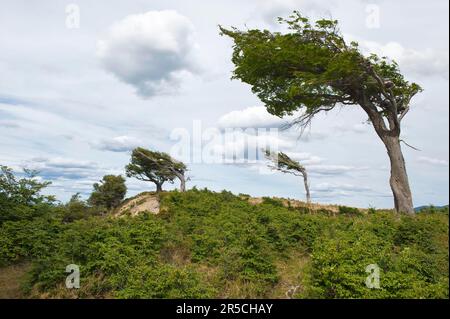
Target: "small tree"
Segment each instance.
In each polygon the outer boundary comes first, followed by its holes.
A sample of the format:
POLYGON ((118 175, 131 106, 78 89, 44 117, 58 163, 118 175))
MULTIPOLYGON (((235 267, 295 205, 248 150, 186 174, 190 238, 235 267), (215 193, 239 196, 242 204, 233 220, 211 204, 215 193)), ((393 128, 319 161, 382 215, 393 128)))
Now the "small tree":
POLYGON ((93 186, 94 189, 88 201, 91 205, 95 206, 104 207, 109 211, 113 209, 118 207, 122 202, 125 197, 127 190, 125 183, 125 179, 121 176, 108 175, 104 176, 100 183, 95 183, 93 186))
POLYGON ((304 112, 295 123, 304 128, 310 124, 315 115, 333 110, 337 106, 358 105, 368 116, 376 132, 386 147, 391 165, 391 175, 390 182, 396 210, 400 212, 414 213, 412 196, 401 146, 401 124, 409 111, 412 98, 422 90, 418 84, 408 82, 400 72, 398 64, 385 57, 381 58, 374 54, 367 56, 362 54, 356 42, 347 43, 338 29, 338 22, 333 20, 320 20, 312 23, 297 11, 288 19, 280 19, 280 23, 286 24, 290 31, 285 33, 254 29, 241 31, 234 28, 230 30, 221 27, 221 33, 233 38, 234 50, 232 60, 236 67, 233 78, 238 79, 252 86, 252 90, 265 104, 270 113, 281 117, 299 110, 304 112))
POLYGON ((173 183, 177 177, 180 181, 180 189, 183 193, 186 189, 186 182, 185 173, 187 169, 185 164, 174 159, 167 153, 153 151, 140 148, 136 148, 132 153, 130 164, 126 166, 127 177, 134 177, 140 180, 152 182, 156 185, 157 192, 161 192, 163 184, 167 182, 173 183))
POLYGON ((80 197, 82 196, 78 193, 71 197, 71 198, 67 203, 62 206, 64 209, 63 222, 71 222, 82 219, 86 219, 93 216, 101 215, 105 205, 96 206, 92 206, 87 202, 80 197))
POLYGON ((16 176, 11 168, 0 165, 0 224, 6 221, 14 220, 14 221, 34 218, 46 211, 44 206, 53 204, 55 200, 54 196, 47 196, 40 193, 52 183, 50 182, 42 182, 36 179, 38 172, 31 170, 24 169, 25 177, 19 178, 16 176))
POLYGON ((300 176, 303 178, 306 195, 307 202, 311 204, 311 197, 310 192, 307 172, 305 167, 298 162, 293 160, 288 156, 282 152, 278 153, 274 153, 267 150, 265 152, 266 158, 272 161, 274 163, 268 166, 273 169, 284 173, 291 174, 296 176, 300 176))

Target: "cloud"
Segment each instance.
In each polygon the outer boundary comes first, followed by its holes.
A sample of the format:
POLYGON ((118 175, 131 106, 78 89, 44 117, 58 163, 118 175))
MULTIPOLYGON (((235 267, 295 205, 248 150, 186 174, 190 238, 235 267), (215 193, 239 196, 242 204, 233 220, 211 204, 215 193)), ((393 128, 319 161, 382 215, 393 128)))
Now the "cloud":
POLYGON ((249 107, 243 110, 229 112, 221 117, 218 122, 221 129, 230 128, 279 128, 289 123, 289 119, 293 120, 293 117, 284 118, 280 118, 269 113, 267 111, 266 107, 262 106, 258 106, 254 107, 249 107))
POLYGON ((315 156, 309 153, 288 152, 287 152, 286 153, 290 158, 299 162, 303 165, 317 165, 323 162, 323 159, 317 156, 315 156))
POLYGON ((319 175, 341 175, 345 174, 360 171, 367 170, 370 168, 366 167, 349 166, 345 165, 330 165, 321 164, 317 165, 312 165, 307 168, 312 174, 319 175))
POLYGON ((323 193, 333 192, 337 190, 344 191, 355 192, 359 193, 362 192, 369 191, 372 189, 371 188, 359 185, 336 183, 321 183, 316 186, 312 188, 314 192, 323 193))
POLYGON ((4 120, 0 120, 0 127, 11 128, 20 128, 20 125, 14 122, 15 121, 4 120))
POLYGON ((375 192, 371 188, 363 186, 344 183, 320 183, 312 186, 311 191, 312 196, 317 199, 347 197, 356 195, 359 196, 363 195, 365 196, 375 192))
POLYGON ((141 97, 148 98, 156 95, 172 93, 179 88, 184 75, 196 73, 198 69, 195 62, 194 53, 196 46, 194 38, 194 27, 190 20, 174 11, 150 11, 142 14, 129 15, 111 27, 106 38, 98 41, 97 54, 104 68, 117 76, 120 80, 133 86, 141 97))
POLYGON ((303 13, 308 15, 315 14, 329 14, 331 5, 329 1, 325 4, 324 4, 317 0, 263 0, 260 6, 260 10, 262 17, 266 23, 273 25, 277 24, 277 17, 285 17, 290 14, 295 10, 298 10, 303 13))
POLYGON ((369 125, 365 124, 360 124, 348 125, 340 124, 333 127, 333 128, 336 132, 343 133, 347 133, 362 134, 366 133, 371 129, 369 125))
POLYGON ((367 53, 375 53, 380 56, 386 56, 398 62, 401 69, 416 75, 429 76, 440 75, 448 79, 449 73, 449 53, 446 51, 429 48, 418 50, 406 48, 397 42, 390 42, 383 44, 371 41, 360 41, 361 48, 367 53))
POLYGON ((132 150, 138 147, 143 145, 143 142, 139 139, 134 137, 128 136, 118 136, 120 137, 109 138, 98 141, 91 144, 93 148, 104 151, 116 152, 120 153, 121 152, 127 152, 132 150))
POLYGON ((418 162, 435 166, 449 166, 449 162, 450 161, 441 159, 426 157, 419 157, 417 160, 418 162))
POLYGON ((291 141, 284 139, 277 134, 271 134, 271 132, 260 132, 256 134, 248 134, 247 132, 236 130, 223 133, 215 142, 217 143, 210 145, 215 157, 220 158, 224 157, 228 160, 236 159, 240 161, 245 159, 254 160, 259 157, 261 149, 271 149, 272 151, 276 151, 280 149, 288 149, 293 147, 294 145, 291 141))
POLYGON ((37 170, 40 176, 47 180, 60 179, 68 179, 72 180, 89 178, 95 176, 101 175, 104 171, 97 163, 89 161, 83 161, 59 157, 51 158, 43 158, 34 158, 24 163, 23 167, 30 169, 37 170))

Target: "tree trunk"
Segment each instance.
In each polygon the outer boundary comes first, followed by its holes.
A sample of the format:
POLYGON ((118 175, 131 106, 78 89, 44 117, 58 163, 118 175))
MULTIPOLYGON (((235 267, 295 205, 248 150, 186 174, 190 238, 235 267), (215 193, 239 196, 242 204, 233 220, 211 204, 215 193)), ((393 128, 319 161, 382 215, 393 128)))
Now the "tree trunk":
POLYGON ((185 192, 186 190, 186 181, 184 175, 181 175, 179 179, 180 179, 180 190, 181 192, 185 192))
POLYGON ((311 196, 309 186, 308 180, 308 176, 306 172, 307 171, 303 172, 302 172, 306 194, 307 204, 311 203, 311 196))
POLYGON ((177 177, 180 181, 180 192, 185 192, 186 190, 186 179, 184 174, 176 171, 174 172, 177 177))
POLYGON ((157 188, 156 191, 157 193, 161 193, 163 191, 162 187, 162 183, 155 183, 157 188))
POLYGON ((414 209, 411 191, 405 163, 400 143, 400 140, 398 136, 383 137, 383 141, 387 149, 390 160, 391 168, 390 184, 394 197, 395 207, 396 211, 410 214, 414 214, 414 209))

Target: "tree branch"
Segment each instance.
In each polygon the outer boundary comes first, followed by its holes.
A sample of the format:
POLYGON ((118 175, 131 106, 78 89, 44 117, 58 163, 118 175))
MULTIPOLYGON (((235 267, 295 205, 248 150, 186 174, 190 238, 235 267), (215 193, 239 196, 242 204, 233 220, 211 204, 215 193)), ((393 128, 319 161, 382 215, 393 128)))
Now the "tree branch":
POLYGON ((408 105, 405 109, 401 114, 399 117, 398 122, 399 120, 399 124, 400 123, 410 110, 410 108, 409 103, 408 105))

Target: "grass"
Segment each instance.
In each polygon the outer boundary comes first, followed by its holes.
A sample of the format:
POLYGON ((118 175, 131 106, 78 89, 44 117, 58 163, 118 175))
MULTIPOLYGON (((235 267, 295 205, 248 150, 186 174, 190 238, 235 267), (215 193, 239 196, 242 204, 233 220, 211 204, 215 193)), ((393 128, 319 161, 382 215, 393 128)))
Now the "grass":
POLYGON ((0 268, 0 299, 19 299, 25 297, 22 289, 22 285, 26 279, 28 271, 31 269, 31 263, 27 262, 23 262, 21 263, 12 265, 0 268))

